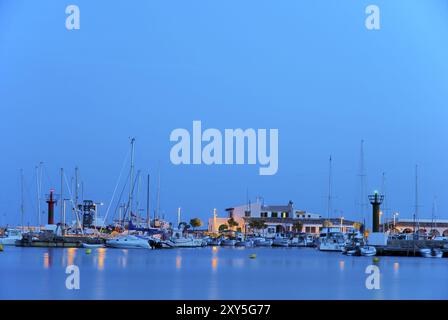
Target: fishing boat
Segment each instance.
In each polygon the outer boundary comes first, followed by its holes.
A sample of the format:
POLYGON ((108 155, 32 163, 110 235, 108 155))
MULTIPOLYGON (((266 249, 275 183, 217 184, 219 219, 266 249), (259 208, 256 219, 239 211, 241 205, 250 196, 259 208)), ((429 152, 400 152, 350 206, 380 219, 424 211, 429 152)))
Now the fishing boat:
POLYGON ((142 237, 131 235, 125 235, 127 236, 122 236, 112 239, 106 241, 106 247, 125 249, 150 249, 151 247, 149 241, 149 239, 142 237))
POLYGON ((167 244, 167 245, 171 245, 176 248, 193 248, 202 247, 207 245, 207 242, 200 238, 194 238, 191 236, 185 236, 184 233, 184 229, 175 229, 177 230, 173 230, 173 232, 172 236, 168 239, 167 244))
POLYGON ((442 258, 443 256, 443 251, 439 249, 435 248, 429 249, 431 248, 424 248, 419 250, 421 256, 425 258, 442 258))
POLYGON ((172 238, 167 241, 167 243, 172 244, 174 247, 179 248, 192 248, 203 247, 204 243, 202 239, 198 239, 186 237, 181 237, 183 238, 172 238))
POLYGON ((221 246, 223 246, 232 247, 236 245, 237 240, 236 239, 226 238, 228 239, 223 239, 221 242, 221 246))
POLYGON ((314 240, 311 234, 299 234, 298 236, 291 239, 290 244, 291 247, 312 247, 314 244, 314 240))
POLYGON ((0 237, 0 244, 3 245, 12 245, 12 246, 16 244, 16 241, 18 241, 22 240, 22 233, 20 230, 16 229, 7 229, 4 236, 2 237, 0 237))
POLYGON ((272 245, 274 247, 289 247, 289 244, 290 242, 288 238, 281 234, 277 234, 273 240, 272 245))
POLYGON ((222 241, 223 240, 219 237, 217 238, 210 238, 207 240, 207 244, 210 246, 220 246, 222 241))
POLYGON ((253 241, 255 246, 258 247, 271 247, 273 243, 273 241, 269 239, 261 238, 255 238, 253 241))
POLYGON ((319 244, 318 248, 320 251, 324 251, 343 252, 344 250, 345 244, 345 240, 343 234, 339 232, 327 232, 329 233, 322 234, 319 240, 319 244))
POLYGON ((370 257, 371 256, 375 256, 377 252, 375 247, 373 246, 362 246, 358 249, 360 249, 360 252, 361 256, 366 256, 370 257))

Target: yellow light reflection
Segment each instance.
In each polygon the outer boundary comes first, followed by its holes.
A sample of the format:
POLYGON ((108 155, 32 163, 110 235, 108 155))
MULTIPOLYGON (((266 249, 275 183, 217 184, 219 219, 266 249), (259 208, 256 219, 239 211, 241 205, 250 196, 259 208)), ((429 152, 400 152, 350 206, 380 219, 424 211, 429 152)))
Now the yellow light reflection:
POLYGON ((104 269, 104 265, 106 250, 105 248, 99 248, 98 251, 98 269, 99 271, 103 271, 104 269))
POLYGON ((68 248, 68 265, 73 265, 74 263, 74 259, 76 251, 76 248, 68 248))
POLYGON ((397 273, 398 273, 400 268, 400 264, 397 262, 395 262, 393 266, 394 272, 397 273))
POLYGON ((217 246, 213 246, 212 249, 213 252, 217 252, 218 251, 218 247, 217 246))
POLYGON ((49 269, 50 265, 50 257, 48 252, 44 253, 44 267, 45 269, 49 269))
POLYGON ((345 269, 345 261, 341 260, 339 263, 339 265, 340 271, 344 271, 345 269))
POLYGON ((179 270, 182 268, 182 258, 181 256, 177 256, 176 259, 176 269, 179 270))
POLYGON ((213 271, 216 271, 218 267, 218 256, 217 258, 216 256, 212 258, 212 267, 213 271))

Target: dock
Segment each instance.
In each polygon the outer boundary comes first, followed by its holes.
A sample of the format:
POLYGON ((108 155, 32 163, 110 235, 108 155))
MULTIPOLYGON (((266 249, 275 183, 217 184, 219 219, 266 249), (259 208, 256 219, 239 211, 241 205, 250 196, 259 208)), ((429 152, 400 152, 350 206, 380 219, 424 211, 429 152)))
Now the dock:
POLYGON ((435 248, 440 249, 444 252, 444 256, 448 256, 448 241, 419 240, 389 240, 387 246, 376 246, 378 256, 419 256, 419 250, 425 248, 435 248))

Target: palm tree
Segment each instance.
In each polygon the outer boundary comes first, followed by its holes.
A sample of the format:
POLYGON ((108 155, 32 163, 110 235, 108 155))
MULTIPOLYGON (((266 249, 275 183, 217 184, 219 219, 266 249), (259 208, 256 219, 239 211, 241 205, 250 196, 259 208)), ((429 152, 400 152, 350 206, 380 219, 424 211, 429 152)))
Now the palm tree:
POLYGON ((218 231, 221 232, 225 232, 223 231, 228 230, 228 226, 227 224, 223 224, 219 226, 218 231))

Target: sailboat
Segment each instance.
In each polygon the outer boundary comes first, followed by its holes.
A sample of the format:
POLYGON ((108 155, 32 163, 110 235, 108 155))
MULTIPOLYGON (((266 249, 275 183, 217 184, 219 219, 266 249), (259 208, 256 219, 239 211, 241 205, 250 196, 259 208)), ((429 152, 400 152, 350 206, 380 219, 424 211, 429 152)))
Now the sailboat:
MULTIPOLYGON (((130 230, 128 228, 127 234, 123 234, 115 238, 106 241, 106 246, 111 248, 132 249, 151 249, 151 239, 150 237, 134 235, 130 234, 130 230)), ((129 219, 129 225, 132 226, 133 208, 134 174, 134 158, 135 142, 135 138, 131 138, 131 159, 129 181, 129 197, 128 201, 129 219)))
POLYGON ((126 236, 122 236, 112 239, 106 241, 106 245, 107 247, 124 249, 151 249, 149 239, 143 237, 132 235, 124 235, 126 236))

